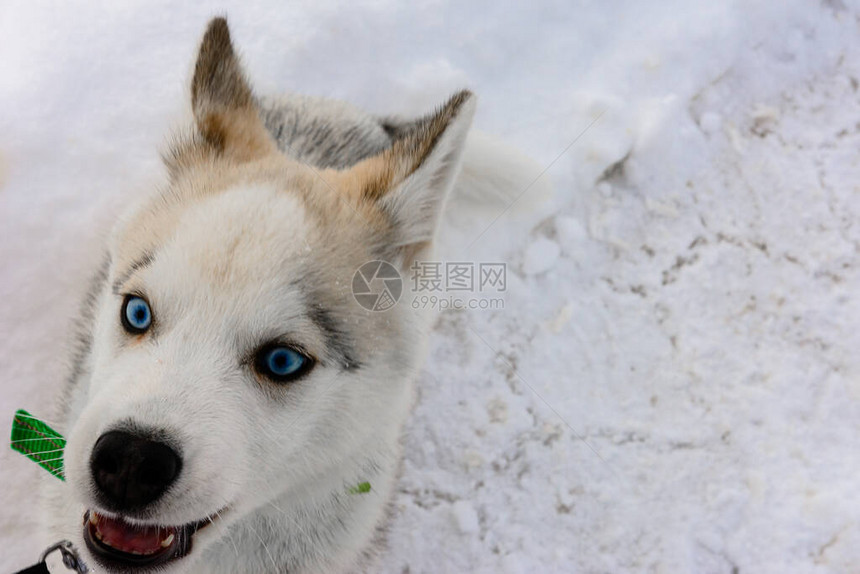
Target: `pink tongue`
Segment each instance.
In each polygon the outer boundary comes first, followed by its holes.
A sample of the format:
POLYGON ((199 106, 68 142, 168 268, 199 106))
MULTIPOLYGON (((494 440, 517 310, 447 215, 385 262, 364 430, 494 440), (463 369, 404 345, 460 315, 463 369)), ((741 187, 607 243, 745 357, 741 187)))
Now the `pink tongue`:
POLYGON ((135 526, 121 520, 100 516, 97 527, 103 543, 125 553, 153 554, 163 549, 160 543, 173 533, 174 528, 146 527, 135 526))

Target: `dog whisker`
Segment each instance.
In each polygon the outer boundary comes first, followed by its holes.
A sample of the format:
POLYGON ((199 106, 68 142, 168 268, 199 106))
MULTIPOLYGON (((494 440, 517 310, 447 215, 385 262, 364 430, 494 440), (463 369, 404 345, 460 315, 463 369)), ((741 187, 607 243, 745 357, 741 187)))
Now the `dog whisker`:
MULTIPOLYGON (((230 541, 237 559, 240 557, 238 549, 236 545, 235 540, 229 528, 224 531, 230 541)), ((220 520, 224 521, 220 511, 216 511, 216 514, 220 520)), ((210 515, 209 519, 211 524, 213 521, 210 515)))
POLYGON ((272 501, 268 503, 279 512, 303 535, 307 535, 308 534, 307 530, 303 527, 301 523, 278 506, 272 501))
POLYGON ((248 524, 251 528, 254 533, 258 538, 270 560, 272 564, 273 568, 273 572, 277 572, 278 570, 277 564, 268 547, 264 540, 260 534, 254 526, 250 521, 248 524))

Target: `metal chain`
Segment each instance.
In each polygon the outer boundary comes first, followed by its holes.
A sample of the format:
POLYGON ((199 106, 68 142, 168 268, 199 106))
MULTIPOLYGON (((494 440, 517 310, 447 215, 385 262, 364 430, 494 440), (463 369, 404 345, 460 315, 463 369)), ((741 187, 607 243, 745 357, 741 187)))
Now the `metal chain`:
POLYGON ((70 570, 76 571, 80 574, 86 574, 89 570, 86 564, 80 557, 77 550, 69 540, 63 540, 54 544, 45 550, 41 557, 41 562, 45 562, 48 555, 58 550, 61 552, 63 564, 70 570))

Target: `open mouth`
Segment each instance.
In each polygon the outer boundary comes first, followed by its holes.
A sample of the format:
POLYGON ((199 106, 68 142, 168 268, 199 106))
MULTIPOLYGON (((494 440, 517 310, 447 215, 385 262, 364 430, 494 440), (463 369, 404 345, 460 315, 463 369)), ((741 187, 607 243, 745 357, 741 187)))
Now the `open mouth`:
POLYGON ((158 566, 185 556, 190 552, 192 545, 192 538, 195 533, 212 522, 210 518, 181 526, 147 525, 132 524, 119 517, 109 517, 90 510, 84 514, 83 536, 87 547, 104 566, 125 569, 158 566))

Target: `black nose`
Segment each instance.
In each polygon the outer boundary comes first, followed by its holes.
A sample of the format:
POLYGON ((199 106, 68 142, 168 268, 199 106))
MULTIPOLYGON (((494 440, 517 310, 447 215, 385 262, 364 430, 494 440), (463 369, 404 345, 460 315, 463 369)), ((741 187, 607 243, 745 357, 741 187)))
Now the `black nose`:
POLYGON ((166 444, 121 431, 111 431, 102 435, 95 444, 91 459, 91 472, 103 502, 113 510, 127 510, 138 509, 158 499, 178 476, 182 461, 178 454, 166 444))

